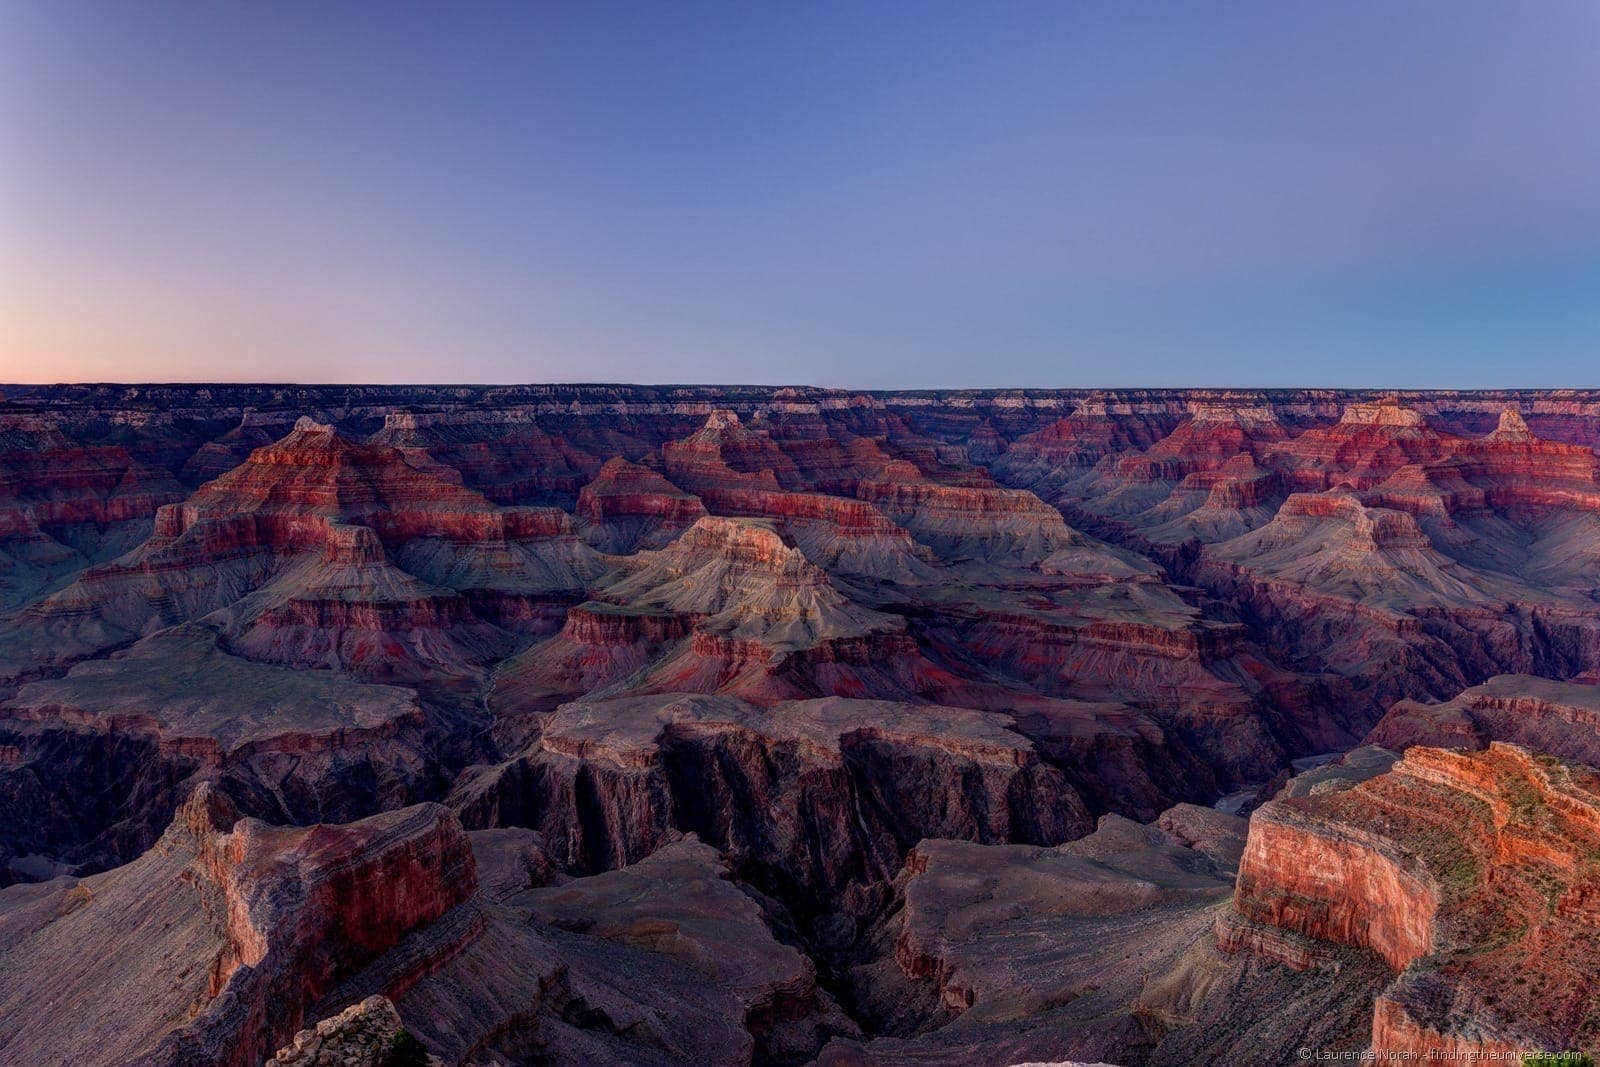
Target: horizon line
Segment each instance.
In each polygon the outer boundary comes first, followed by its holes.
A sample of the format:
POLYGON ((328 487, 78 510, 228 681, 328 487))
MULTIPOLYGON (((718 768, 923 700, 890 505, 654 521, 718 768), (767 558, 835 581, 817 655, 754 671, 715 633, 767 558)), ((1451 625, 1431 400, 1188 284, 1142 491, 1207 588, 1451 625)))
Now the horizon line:
POLYGON ((1419 393, 1600 392, 1600 385, 1429 385, 1323 384, 1274 385, 1216 384, 1150 385, 1146 384, 933 386, 866 387, 774 382, 649 382, 618 380, 566 381, 389 382, 375 381, 328 382, 260 379, 220 380, 193 379, 107 380, 42 382, 0 382, 0 397, 8 390, 116 388, 195 388, 259 389, 274 388, 335 389, 464 389, 473 390, 535 388, 574 389, 616 388, 637 389, 690 389, 797 390, 842 394, 979 393, 1056 393, 1133 391, 1160 392, 1305 392, 1313 391, 1419 393))

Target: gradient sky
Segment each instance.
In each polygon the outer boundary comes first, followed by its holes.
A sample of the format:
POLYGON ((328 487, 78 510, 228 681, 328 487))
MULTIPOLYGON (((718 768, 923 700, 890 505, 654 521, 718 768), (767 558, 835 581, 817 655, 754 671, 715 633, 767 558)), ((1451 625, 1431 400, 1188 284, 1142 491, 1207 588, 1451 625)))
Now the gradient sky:
POLYGON ((1600 5, 1591 0, 1190 3, 1087 2, 402 4, 0 2, 0 381, 140 380, 784 382, 859 387, 1174 385, 1600 386, 1600 5))

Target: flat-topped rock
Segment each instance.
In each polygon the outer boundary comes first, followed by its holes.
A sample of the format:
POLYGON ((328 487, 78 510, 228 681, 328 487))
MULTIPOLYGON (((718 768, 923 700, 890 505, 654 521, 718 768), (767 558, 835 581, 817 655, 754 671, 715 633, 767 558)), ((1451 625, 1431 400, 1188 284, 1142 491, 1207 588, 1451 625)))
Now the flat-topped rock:
POLYGON ((1349 425, 1365 425, 1387 427, 1403 427, 1412 428, 1426 426, 1423 414, 1396 401, 1374 403, 1352 404, 1346 407, 1340 419, 1341 423, 1349 425))
POLYGON ((809 899, 829 900, 854 911, 876 905, 879 896, 859 880, 866 871, 891 879, 909 848, 926 836, 1054 844, 1085 832, 1092 823, 1076 791, 1002 715, 957 708, 835 698, 782 703, 764 708, 726 696, 669 695, 567 703, 541 719, 537 740, 523 755, 502 765, 475 767, 461 777, 448 801, 470 827, 525 825, 538 830, 557 865, 582 873, 638 861, 682 830, 691 830, 744 863, 772 872, 773 883, 804 886, 809 899))
POLYGON ((420 722, 422 713, 416 693, 404 688, 357 683, 328 672, 308 672, 259 664, 227 654, 218 647, 214 630, 191 624, 158 633, 113 658, 76 665, 63 678, 27 684, 0 708, 0 715, 40 722, 51 721, 114 732, 152 731, 166 743, 197 753, 209 749, 218 758, 248 748, 270 746, 275 740, 287 743, 291 751, 362 735, 377 740, 408 722, 420 722))
POLYGON ((1501 412, 1497 426, 1491 436, 1497 439, 1508 440, 1526 440, 1532 436, 1528 425, 1520 412, 1509 408, 1501 412))

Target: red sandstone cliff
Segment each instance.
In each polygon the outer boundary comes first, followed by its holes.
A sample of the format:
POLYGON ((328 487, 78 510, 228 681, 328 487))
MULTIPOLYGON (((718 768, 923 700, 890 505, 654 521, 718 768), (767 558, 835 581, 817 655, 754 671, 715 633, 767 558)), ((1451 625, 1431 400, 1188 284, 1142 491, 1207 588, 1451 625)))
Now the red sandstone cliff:
POLYGON ((1600 919, 1592 886, 1600 849, 1600 779, 1593 770, 1498 743, 1474 755, 1414 747, 1390 772, 1341 790, 1271 802, 1254 815, 1231 914, 1219 926, 1220 943, 1231 951, 1246 949, 1303 968, 1328 957, 1318 945, 1343 944, 1370 950, 1386 960, 1399 977, 1376 999, 1371 1043, 1375 1052, 1420 1056, 1589 1047, 1600 1034, 1582 989, 1598 962, 1593 928, 1600 919))

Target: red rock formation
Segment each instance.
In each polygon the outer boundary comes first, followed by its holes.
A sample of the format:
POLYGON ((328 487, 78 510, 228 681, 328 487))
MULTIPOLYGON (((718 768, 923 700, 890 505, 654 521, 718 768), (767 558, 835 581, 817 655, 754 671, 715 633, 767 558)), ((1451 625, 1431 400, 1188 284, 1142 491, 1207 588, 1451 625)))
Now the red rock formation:
MULTIPOLYGON (((479 494, 410 467, 396 448, 358 444, 340 436, 333 428, 303 417, 289 435, 274 444, 256 450, 244 464, 202 487, 185 502, 162 533, 177 538, 197 523, 218 515, 243 514, 271 517, 286 524, 296 516, 318 516, 372 528, 386 545, 431 535, 469 542, 507 534, 504 516, 479 494)), ((285 536, 294 537, 293 526, 286 526, 285 536)))
POLYGON ((945 559, 973 559, 1017 565, 1035 564, 1059 551, 1089 544, 1088 539, 1068 528, 1059 513, 1030 492, 993 487, 951 486, 932 482, 909 462, 897 461, 888 465, 879 477, 859 483, 857 493, 945 559))
POLYGON ((858 607, 835 588, 826 574, 760 522, 703 518, 666 550, 643 559, 633 572, 601 590, 601 598, 636 609, 696 616, 702 630, 761 642, 777 649, 799 649, 825 639, 900 628, 895 620, 858 607))
POLYGON ((867 502, 820 494, 787 493, 746 496, 734 502, 725 495, 717 499, 721 510, 728 514, 746 514, 768 518, 813 561, 831 573, 863 580, 916 584, 936 580, 932 553, 914 541, 911 535, 867 502))
POLYGON ((498 675, 493 700, 502 720, 551 709, 564 699, 599 691, 637 676, 661 659, 672 645, 687 639, 692 631, 692 619, 687 616, 633 611, 598 602, 585 602, 568 611, 561 633, 511 660, 498 675))
POLYGON ((754 432, 741 423, 738 415, 730 410, 714 411, 701 430, 683 439, 663 446, 662 455, 668 473, 675 481, 698 492, 701 486, 720 483, 726 486, 769 490, 796 489, 801 486, 801 477, 794 463, 772 440, 769 434, 754 432))
POLYGON ((607 461, 594 480, 579 492, 576 514, 586 523, 586 534, 601 551, 627 553, 637 550, 663 547, 708 512, 698 498, 675 487, 657 472, 618 457, 607 461))
POLYGON ((1543 440, 1532 434, 1519 414, 1510 410, 1504 412, 1497 430, 1482 438, 1469 440, 1457 452, 1453 464, 1464 481, 1482 488, 1486 505, 1497 512, 1515 509, 1555 509, 1589 511, 1600 509, 1600 485, 1597 480, 1597 459, 1592 449, 1576 445, 1543 440))
MULTIPOLYGON (((382 428, 369 439, 368 444, 399 450, 413 466, 451 471, 455 477, 499 504, 541 503, 553 500, 569 505, 574 495, 601 467, 601 459, 542 429, 531 412, 520 411, 499 412, 471 410, 430 412, 389 412, 382 428)), ((638 455, 636 445, 627 451, 638 455)))
POLYGON ((1488 435, 1457 442, 1446 459, 1402 467, 1364 495, 1370 501, 1406 510, 1447 523, 1457 518, 1487 515, 1516 518, 1537 516, 1556 510, 1581 513, 1600 509, 1600 496, 1595 454, 1588 448, 1535 438, 1517 411, 1503 411, 1499 427, 1488 435))
POLYGON ((1600 687, 1557 682, 1533 676, 1497 676, 1484 684, 1466 690, 1447 702, 1429 705, 1411 701, 1397 701, 1368 735, 1367 742, 1400 752, 1415 745, 1481 750, 1495 740, 1517 744, 1538 752, 1600 767, 1600 687))
POLYGON ((185 484, 196 486, 213 480, 244 462, 254 450, 269 445, 293 431, 298 415, 288 411, 258 411, 248 408, 243 411, 237 424, 226 433, 202 444, 183 464, 181 472, 185 484))
POLYGON ((50 419, 38 416, 0 415, 0 531, 32 525, 45 528, 94 524, 102 526, 150 518, 158 504, 175 498, 179 490, 170 475, 134 460, 125 448, 114 446, 85 446, 73 443, 50 419))
POLYGON ((812 469, 804 475, 768 435, 755 435, 741 427, 732 413, 717 413, 702 432, 662 448, 667 469, 679 483, 695 491, 714 514, 768 518, 815 562, 833 573, 871 581, 916 583, 932 579, 931 554, 869 503, 817 492, 793 492, 781 488, 770 467, 751 469, 759 458, 783 457, 787 485, 803 483, 842 491, 860 486, 863 469, 879 470, 891 460, 875 443, 854 438, 846 450, 835 444, 826 462, 802 447, 801 458, 812 469), (722 455, 723 444, 730 442, 731 459, 722 455))
POLYGON ((1440 461, 1454 450, 1460 439, 1432 431, 1421 413, 1392 399, 1373 404, 1350 404, 1337 424, 1327 428, 1312 428, 1270 450, 1268 463, 1285 469, 1294 488, 1319 491, 1345 485, 1358 490, 1370 488, 1404 465, 1440 461))
POLYGON ((243 619, 230 630, 229 649, 257 661, 297 667, 342 670, 362 678, 419 682, 431 676, 472 673, 475 665, 502 657, 512 646, 503 633, 474 614, 467 600, 453 591, 432 587, 384 563, 331 568, 278 602, 243 619))
POLYGON ((1010 481, 1037 481, 1055 468, 1090 467, 1105 456, 1147 448, 1169 432, 1178 421, 1178 417, 1135 413, 1106 400, 1085 399, 1074 412, 1043 429, 1014 441, 998 464, 1010 481))
POLYGON ((204 786, 177 814, 161 845, 135 864, 85 880, 17 888, 0 895, 0 921, 9 927, 7 942, 13 951, 0 958, 6 1017, 15 1021, 0 1031, 0 1053, 17 1062, 41 1062, 71 1052, 98 1060, 131 1059, 154 1064, 258 1064, 299 1028, 305 1008, 331 984, 471 898, 476 887, 470 845, 454 818, 434 804, 408 809, 341 826, 277 828, 235 816, 226 797, 204 786), (143 941, 118 936, 130 916, 148 912, 156 921, 164 909, 169 917, 143 941), (150 973, 142 953, 163 953, 179 971, 172 990, 150 973), (103 1031, 82 1027, 80 1012, 62 1011, 63 1004, 109 1012, 119 1023, 103 1031), (91 958, 53 950, 71 941, 102 945, 91 958))
MULTIPOLYGON (((1425 868, 1384 839, 1353 828, 1306 825, 1295 807, 1275 804, 1262 808, 1253 817, 1235 896, 1235 910, 1242 922, 1223 926, 1218 933, 1224 949, 1235 950, 1247 943, 1263 955, 1276 956, 1279 947, 1266 940, 1251 941, 1254 926, 1295 932, 1311 939, 1370 948, 1398 971, 1433 950, 1433 922, 1439 906, 1439 887, 1425 868)), ((1305 967, 1306 959, 1297 953, 1280 959, 1292 966, 1305 967)))
POLYGON ((1477 553, 1458 560, 1440 546, 1456 550, 1453 542, 1432 538, 1411 512, 1366 506, 1355 493, 1292 494, 1270 524, 1238 538, 1203 549, 1193 574, 1205 586, 1240 603, 1289 650, 1300 650, 1291 663, 1350 673, 1380 707, 1399 697, 1442 697, 1498 672, 1550 669, 1566 674, 1581 671, 1600 650, 1597 635, 1600 618, 1588 596, 1577 589, 1530 583, 1501 557, 1495 570, 1477 553))
POLYGON ((503 713, 524 714, 550 705, 556 698, 602 692, 623 682, 636 692, 730 692, 764 703, 817 695, 903 695, 951 686, 955 679, 924 661, 900 619, 864 608, 845 596, 798 548, 788 545, 766 523, 705 517, 664 550, 639 554, 621 578, 596 590, 599 603, 580 607, 561 634, 508 662, 496 689, 497 706, 503 713))
MULTIPOLYGON (((77 876, 142 857, 195 782, 210 782, 247 814, 290 823, 351 819, 437 797, 501 837, 493 888, 382 946, 341 928, 331 978, 309 948, 269 1012, 323 1018, 381 992, 444 1059, 805 1062, 818 1055, 892 1063, 1075 1055, 1124 1062, 1277 1062, 1301 1044, 1466 1050, 1589 1040, 1565 998, 1589 966, 1571 926, 1588 872, 1566 793, 1507 766, 1477 792, 1401 770, 1374 785, 1393 754, 1374 749, 1293 779, 1267 813, 1233 918, 1118 863, 1159 853, 1189 874, 1228 861, 1227 835, 1188 808, 1151 830, 1109 821, 1094 838, 1128 845, 1092 855, 1052 847, 1091 828, 1091 811, 1154 819, 1176 802, 1273 793, 1295 757, 1354 745, 1386 709, 1372 741, 1480 748, 1508 737, 1547 754, 1596 759, 1587 691, 1562 679, 1600 678, 1598 394, 1181 391, 844 393, 802 388, 91 386, 9 391, 0 429, 0 883, 77 876), (1503 978, 1539 951, 1566 985, 1505 993, 1503 978), (1061 865, 1083 914, 1044 914, 1061 865), (819 987, 846 989, 867 1033, 857 1035, 819 987), (1470 859, 1475 888, 1434 846, 1454 841, 1470 859), (169 472, 205 485, 176 505, 169 472), (950 858, 899 878, 906 856, 950 858), (1528 798, 1564 813, 1528 823, 1528 798)), ((210 1002, 210 943, 153 1014, 94 1016, 131 1041, 210 1002)), ((161 960, 191 960, 204 924, 138 894, 116 898, 153 916, 128 935, 161 960)), ((77 902, 44 884, 0 890, 55 920, 32 959, 72 955, 77 902)), ((305 923, 292 908, 258 930, 267 948, 305 923)), ((268 879, 300 862, 263 845, 268 879)), ((0 1012, 0 1045, 21 1030, 0 1012)))
POLYGON ((1008 448, 1006 440, 990 422, 986 421, 973 430, 967 441, 967 455, 971 462, 983 465, 993 464, 1008 448))
POLYGON ((158 507, 181 497, 181 489, 169 473, 138 462, 121 446, 86 446, 72 442, 55 422, 43 416, 0 414, 0 611, 25 603, 89 564, 116 556, 145 534, 158 507))
POLYGON ((1178 481, 1192 474, 1219 469, 1242 454, 1255 456, 1262 453, 1269 444, 1286 440, 1288 432, 1270 408, 1265 406, 1234 407, 1212 404, 1199 404, 1185 422, 1137 456, 1128 456, 1118 460, 1114 468, 1118 477, 1132 481, 1178 481))
POLYGON ((468 673, 508 649, 476 611, 512 629, 551 628, 536 608, 542 599, 568 600, 603 568, 590 548, 580 542, 567 515, 553 509, 497 508, 473 491, 413 468, 395 449, 351 443, 326 426, 304 418, 286 439, 254 452, 249 461, 157 515, 153 536, 132 554, 86 572, 76 584, 35 606, 35 618, 15 642, 23 662, 68 658, 222 609, 236 648, 282 664, 337 667, 377 678, 416 678, 429 672, 468 673))
POLYGON ((1374 506, 1407 512, 1420 520, 1428 519, 1449 523, 1457 514, 1481 512, 1487 505, 1487 497, 1483 490, 1469 483, 1455 464, 1442 463, 1427 465, 1418 464, 1401 467, 1386 479, 1362 495, 1362 499, 1374 506))
POLYGON ((1597 1024, 1582 995, 1572 995, 1600 963, 1592 928, 1600 921, 1592 881, 1600 871, 1600 778, 1590 769, 1496 742, 1479 754, 1414 747, 1388 773, 1339 790, 1270 803, 1255 813, 1242 863, 1232 919, 1219 928, 1224 948, 1249 948, 1303 967, 1312 960, 1284 953, 1275 933, 1296 944, 1330 942, 1367 948, 1386 960, 1400 976, 1376 1001, 1371 1045, 1379 1054, 1416 1056, 1577 1048, 1593 1044, 1597 1024))

